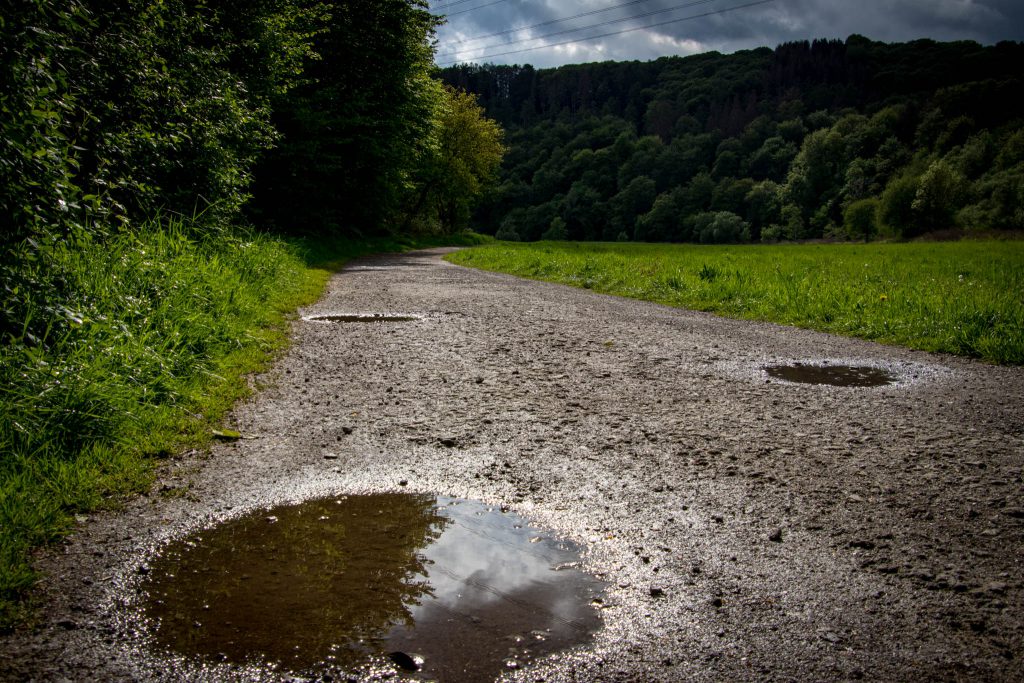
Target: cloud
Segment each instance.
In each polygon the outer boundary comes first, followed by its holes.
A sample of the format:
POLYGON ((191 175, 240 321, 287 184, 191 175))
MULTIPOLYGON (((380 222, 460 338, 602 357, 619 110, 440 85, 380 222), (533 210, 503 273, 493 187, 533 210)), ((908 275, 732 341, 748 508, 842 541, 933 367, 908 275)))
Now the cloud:
POLYGON ((437 13, 449 13, 448 23, 438 31, 438 64, 465 61, 504 63, 533 63, 536 67, 604 60, 652 59, 665 55, 685 55, 708 50, 728 52, 796 40, 820 38, 844 38, 855 33, 890 43, 928 37, 937 40, 973 40, 988 44, 1004 40, 1024 40, 1024 4, 1017 0, 870 0, 861 3, 848 0, 772 0, 764 4, 745 7, 756 0, 545 0, 435 0, 430 7, 437 13))

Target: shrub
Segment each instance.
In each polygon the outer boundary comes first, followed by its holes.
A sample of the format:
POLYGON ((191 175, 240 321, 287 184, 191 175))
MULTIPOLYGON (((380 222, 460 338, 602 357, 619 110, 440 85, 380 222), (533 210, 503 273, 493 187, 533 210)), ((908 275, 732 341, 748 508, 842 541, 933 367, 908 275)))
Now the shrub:
POLYGON ((895 235, 909 237, 919 234, 919 229, 915 213, 912 207, 916 194, 919 180, 911 174, 903 174, 892 179, 883 193, 878 210, 877 220, 895 235))
POLYGON ((741 217, 734 213, 726 211, 718 212, 703 212, 692 217, 693 233, 701 243, 708 244, 735 243, 749 240, 749 225, 741 217))
POLYGON ((557 216, 552 219, 549 227, 542 235, 542 240, 560 241, 564 241, 568 239, 568 233, 565 221, 560 217, 557 216))
POLYGON ((852 202, 844 212, 844 225, 849 235, 855 238, 863 238, 866 243, 877 231, 876 218, 880 204, 879 200, 872 198, 852 202))
POLYGON ((963 176, 944 161, 939 160, 932 163, 920 179, 911 207, 916 216, 918 226, 924 230, 944 229, 953 227, 956 212, 962 207, 966 191, 966 182, 963 176))

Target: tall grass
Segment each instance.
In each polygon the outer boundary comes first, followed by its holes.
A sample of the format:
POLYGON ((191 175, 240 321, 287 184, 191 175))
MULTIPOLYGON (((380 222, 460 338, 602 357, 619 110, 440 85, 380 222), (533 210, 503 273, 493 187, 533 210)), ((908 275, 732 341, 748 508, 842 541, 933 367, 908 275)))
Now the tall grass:
POLYGON ((451 255, 448 259, 458 264, 588 288, 597 291, 742 318, 771 321, 932 351, 945 352, 1008 364, 1024 364, 1024 241, 966 241, 945 243, 717 246, 543 242, 530 244, 496 243, 451 255))
POLYGON ((307 268, 295 247, 264 237, 223 234, 197 239, 183 221, 148 225, 135 232, 98 237, 84 230, 43 244, 27 242, 17 247, 4 274, 4 344, 0 351, 0 624, 7 627, 19 616, 19 599, 35 578, 26 558, 30 549, 60 536, 70 528, 74 513, 90 510, 146 486, 151 476, 150 458, 189 443, 200 443, 244 385, 240 374, 255 369, 282 341, 283 312, 317 295, 325 277, 307 268))
POLYGON ((60 537, 73 527, 75 514, 110 505, 150 485, 154 461, 186 446, 202 446, 231 405, 249 389, 244 376, 266 364, 286 342, 285 314, 319 297, 332 270, 354 256, 381 251, 397 251, 428 244, 479 241, 468 237, 429 240, 389 239, 289 242, 255 234, 220 232, 199 236, 187 221, 152 223, 134 232, 99 236, 84 231, 44 243, 24 242, 0 266, 0 333, 5 337, 0 352, 0 629, 10 627, 26 615, 25 596, 36 578, 28 560, 31 549, 60 537))

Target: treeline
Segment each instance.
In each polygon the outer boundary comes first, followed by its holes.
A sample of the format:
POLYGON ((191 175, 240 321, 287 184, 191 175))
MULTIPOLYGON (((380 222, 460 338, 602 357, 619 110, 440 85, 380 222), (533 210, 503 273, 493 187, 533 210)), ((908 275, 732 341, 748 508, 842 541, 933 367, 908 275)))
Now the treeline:
MULTIPOLYGON (((471 102, 431 80, 433 31, 439 22, 420 0, 112 0, 71 0, 61 3, 13 0, 0 19, 0 153, 0 214, 5 245, 36 233, 87 225, 127 226, 161 212, 200 217, 205 226, 238 219, 244 206, 255 219, 269 218, 282 230, 366 232, 409 222, 408 209, 452 153, 443 147, 452 117, 476 115, 471 102)), ((477 144, 489 143, 485 156, 500 153, 499 130, 480 119, 477 144)), ((441 220, 423 214, 416 220, 441 220)))
POLYGON ((538 70, 528 66, 455 66, 442 71, 444 81, 479 95, 487 113, 507 127, 510 151, 501 169, 499 185, 479 207, 476 218, 482 230, 507 239, 544 239, 731 242, 821 238, 870 238, 878 233, 904 238, 947 228, 1024 230, 1024 111, 1018 94, 1024 89, 1024 45, 1008 42, 986 47, 972 42, 884 44, 853 35, 846 41, 799 42, 724 55, 715 53, 645 62, 599 63, 538 70))

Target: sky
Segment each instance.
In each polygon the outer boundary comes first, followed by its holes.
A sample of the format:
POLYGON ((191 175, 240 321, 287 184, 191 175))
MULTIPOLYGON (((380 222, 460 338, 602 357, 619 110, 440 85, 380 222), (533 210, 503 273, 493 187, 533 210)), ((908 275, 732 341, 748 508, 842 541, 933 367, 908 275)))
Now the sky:
POLYGON ((436 62, 443 67, 458 62, 509 64, 532 64, 537 67, 610 60, 648 60, 667 55, 687 55, 713 50, 726 53, 763 46, 774 47, 782 42, 819 38, 844 38, 856 33, 878 41, 899 42, 921 38, 940 40, 974 40, 987 45, 1003 40, 1024 41, 1024 0, 430 0, 431 11, 448 16, 446 25, 439 29, 436 62))

